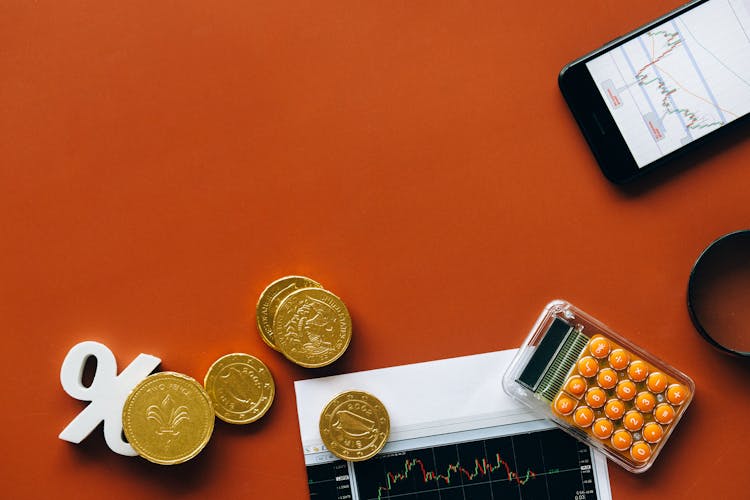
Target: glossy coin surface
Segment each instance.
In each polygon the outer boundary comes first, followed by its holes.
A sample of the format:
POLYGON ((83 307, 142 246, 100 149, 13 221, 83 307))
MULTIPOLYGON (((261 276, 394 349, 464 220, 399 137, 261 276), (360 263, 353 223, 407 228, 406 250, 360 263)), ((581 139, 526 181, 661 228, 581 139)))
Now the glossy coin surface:
POLYGON ((359 391, 348 391, 337 396, 326 405, 320 417, 319 428, 322 441, 330 452, 342 459, 350 461, 360 461, 368 459, 377 454, 384 446, 388 438, 390 430, 389 415, 383 404, 375 397, 367 393, 359 391))
POLYGON ((286 276, 271 283, 261 294, 256 306, 256 322, 258 330, 264 342, 274 349, 279 350, 276 345, 273 336, 273 319, 276 311, 281 301, 294 291, 303 288, 321 288, 320 284, 309 278, 302 276, 286 276))
POLYGON ((150 376, 141 381, 128 396, 123 407, 123 428, 126 438, 138 454, 152 462, 165 465, 182 463, 196 456, 207 444, 214 428, 214 411, 209 396, 199 383, 186 375, 172 372, 162 372, 150 376))
POLYGON ((279 349, 288 359, 303 367, 314 368, 328 365, 337 359, 344 353, 350 342, 352 334, 351 318, 345 305, 338 297, 326 290, 318 288, 303 288, 293 292, 281 301, 274 318, 274 340, 279 349))
POLYGON ((209 368, 204 383, 207 392, 213 403, 214 410, 217 417, 226 422, 236 424, 245 424, 253 422, 262 417, 269 409, 273 401, 275 393, 275 384, 270 372, 265 364, 253 356, 242 353, 227 354, 219 359, 209 368))

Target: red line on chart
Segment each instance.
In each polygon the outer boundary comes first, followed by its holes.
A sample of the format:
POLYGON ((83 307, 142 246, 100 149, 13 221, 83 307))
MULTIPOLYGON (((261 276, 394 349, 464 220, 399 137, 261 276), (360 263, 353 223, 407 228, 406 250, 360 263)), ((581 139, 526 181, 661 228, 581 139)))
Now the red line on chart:
POLYGON ((653 35, 659 34, 663 35, 666 41, 668 48, 657 57, 654 59, 652 53, 652 60, 640 69, 636 74, 636 80, 639 80, 643 78, 642 74, 646 69, 660 61, 682 43, 682 41, 679 37, 678 33, 671 33, 661 32, 653 33, 649 32, 648 34, 652 39, 652 45, 653 43, 653 35), (672 41, 677 37, 677 41, 672 41))
POLYGON ((609 96, 612 101, 614 106, 618 106, 622 103, 621 102, 618 96, 613 93, 611 89, 607 89, 607 92, 609 96))
POLYGON ((496 463, 488 463, 486 458, 474 459, 474 466, 472 471, 461 466, 459 462, 448 465, 446 473, 442 474, 426 470, 423 461, 417 458, 405 461, 403 471, 395 473, 391 472, 386 472, 386 485, 378 487, 378 499, 381 500, 384 493, 390 492, 395 483, 408 479, 415 467, 421 475, 422 481, 426 484, 431 481, 437 482, 441 479, 446 485, 450 485, 455 474, 464 475, 467 480, 471 481, 478 477, 483 477, 499 469, 503 469, 509 481, 513 481, 522 486, 537 475, 529 469, 522 477, 516 471, 511 471, 509 465, 496 453, 496 463))
MULTIPOLYGON (((685 92, 713 106, 715 105, 706 99, 688 90, 670 74, 657 64, 660 61, 682 43, 678 33, 663 31, 651 32, 646 33, 652 40, 652 60, 640 69, 635 76, 636 80, 640 86, 645 86, 655 82, 662 97, 662 106, 668 114, 682 114, 689 122, 684 126, 689 129, 698 129, 711 127, 724 124, 720 121, 705 123, 700 123, 700 119, 696 113, 687 108, 672 108, 669 97, 676 92, 677 88, 669 88, 664 80, 658 76, 647 81, 649 76, 644 71, 650 67, 657 69, 671 78, 678 87, 685 92), (658 57, 654 58, 654 39, 655 35, 661 35, 665 40, 667 48, 658 57)), ((663 137, 662 132, 649 121, 648 125, 657 140, 663 137)), ((715 106, 722 111, 736 116, 734 112, 715 106)))

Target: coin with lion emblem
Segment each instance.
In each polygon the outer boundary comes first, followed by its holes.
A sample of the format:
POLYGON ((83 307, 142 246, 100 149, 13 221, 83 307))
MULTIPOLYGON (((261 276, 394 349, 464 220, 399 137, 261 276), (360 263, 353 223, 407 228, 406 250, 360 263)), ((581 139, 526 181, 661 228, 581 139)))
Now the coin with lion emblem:
POLYGON ((303 288, 321 288, 321 285, 315 281, 305 276, 286 276, 273 282, 266 287, 261 294, 256 306, 256 320, 257 328, 264 342, 275 350, 279 350, 273 337, 273 320, 276 310, 283 299, 296 290, 303 288))
POLYGON ((311 368, 321 367, 332 363, 344 353, 350 342, 352 334, 351 318, 345 305, 336 295, 324 289, 311 287, 296 290, 283 299, 279 305, 273 320, 274 338, 277 347, 288 359, 301 366, 311 368))

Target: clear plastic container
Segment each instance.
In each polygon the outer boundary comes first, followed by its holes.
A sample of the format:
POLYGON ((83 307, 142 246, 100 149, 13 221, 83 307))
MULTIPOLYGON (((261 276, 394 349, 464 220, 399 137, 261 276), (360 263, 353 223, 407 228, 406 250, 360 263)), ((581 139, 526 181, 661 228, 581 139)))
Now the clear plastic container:
POLYGON ((692 400, 696 386, 688 376, 625 339, 606 326, 568 302, 557 300, 547 305, 503 377, 503 388, 512 397, 550 419, 566 432, 604 452, 610 459, 632 472, 639 473, 649 469, 692 400))

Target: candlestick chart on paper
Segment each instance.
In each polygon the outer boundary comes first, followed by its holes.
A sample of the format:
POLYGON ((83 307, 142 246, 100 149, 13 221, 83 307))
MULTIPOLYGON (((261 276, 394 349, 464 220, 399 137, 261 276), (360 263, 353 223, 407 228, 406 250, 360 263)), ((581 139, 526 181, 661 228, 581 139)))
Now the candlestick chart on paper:
POLYGON ((590 449, 558 429, 538 431, 385 453, 364 462, 354 463, 352 469, 341 461, 307 467, 311 498, 374 500, 397 499, 401 500, 508 499, 551 499, 590 500, 597 498, 593 475, 590 449))
POLYGON ((556 428, 545 431, 521 434, 387 454, 355 465, 357 487, 360 500, 411 499, 424 499, 446 500, 472 498, 503 499, 596 499, 592 486, 590 449, 556 428))
POLYGON ((638 164, 642 166, 750 112, 750 0, 712 0, 654 28, 586 64, 638 164))

